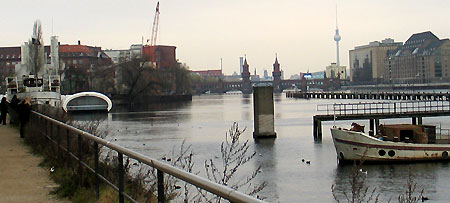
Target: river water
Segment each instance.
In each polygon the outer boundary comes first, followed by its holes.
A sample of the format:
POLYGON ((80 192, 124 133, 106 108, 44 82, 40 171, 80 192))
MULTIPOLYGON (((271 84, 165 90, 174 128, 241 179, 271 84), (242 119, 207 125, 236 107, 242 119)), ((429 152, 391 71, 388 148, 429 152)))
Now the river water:
MULTIPOLYGON (((205 170, 203 164, 206 159, 216 160, 220 155, 220 144, 225 139, 225 134, 234 122, 238 122, 241 129, 247 128, 241 137, 242 141, 249 140, 250 151, 258 154, 241 170, 239 175, 243 175, 252 171, 261 166, 262 172, 257 178, 257 182, 266 181, 269 185, 259 194, 269 202, 334 202, 330 186, 335 185, 338 192, 337 198, 341 200, 346 199, 341 192, 351 193, 349 181, 351 176, 352 166, 338 166, 336 159, 336 154, 330 133, 333 122, 323 122, 323 141, 315 142, 312 135, 312 116, 321 113, 316 111, 316 105, 321 104, 359 102, 364 100, 306 100, 286 98, 284 94, 275 95, 275 130, 278 138, 271 140, 256 140, 252 139, 253 127, 253 110, 252 95, 234 94, 223 95, 209 95, 193 96, 192 102, 162 104, 142 106, 131 112, 126 109, 115 107, 104 122, 109 134, 106 139, 155 158, 166 156, 174 149, 178 149, 184 140, 186 145, 191 145, 194 153, 195 166, 194 170, 203 175, 205 170), (311 164, 303 163, 301 159, 310 160, 311 164)), ((417 191, 424 190, 424 196, 429 197, 431 202, 450 202, 448 191, 450 191, 450 165, 446 163, 419 163, 415 164, 398 164, 366 165, 362 167, 367 172, 365 184, 372 190, 376 187, 376 193, 380 193, 379 202, 397 201, 398 195, 406 191, 409 174, 414 175, 413 179, 417 184, 417 191)), ((423 124, 442 124, 444 129, 450 120, 444 116, 440 118, 423 118, 423 124)), ((395 119, 391 120, 380 120, 380 124, 387 123, 410 123, 411 119, 395 119)), ((336 125, 348 128, 352 121, 338 121, 336 125)), ((357 121, 367 126, 369 121, 357 121)))

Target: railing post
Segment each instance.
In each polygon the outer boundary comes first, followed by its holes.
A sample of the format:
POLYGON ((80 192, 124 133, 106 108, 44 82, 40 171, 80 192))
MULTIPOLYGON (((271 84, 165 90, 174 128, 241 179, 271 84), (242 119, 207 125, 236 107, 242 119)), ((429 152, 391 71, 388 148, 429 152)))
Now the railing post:
POLYGON ((318 134, 317 130, 318 126, 317 128, 318 122, 317 120, 314 115, 313 120, 313 136, 315 141, 317 140, 318 134))
POLYGON ((78 162, 79 160, 78 167, 78 172, 80 180, 80 184, 81 183, 83 182, 82 169, 82 139, 81 134, 78 134, 77 145, 78 143, 78 162))
POLYGON ((157 169, 158 184, 157 182, 158 186, 158 203, 163 203, 165 202, 164 185, 164 173, 162 171, 158 170, 157 169))
POLYGON ((58 125, 56 125, 56 137, 57 141, 58 149, 57 148, 58 160, 61 156, 62 158, 61 153, 61 141, 60 137, 61 138, 59 134, 59 130, 60 126, 58 125))
POLYGON ((369 119, 369 126, 370 130, 369 128, 369 133, 372 137, 374 134, 374 119, 369 119))
POLYGON ((52 139, 53 139, 53 134, 54 136, 53 131, 53 123, 50 121, 48 121, 50 126, 50 128, 48 136, 52 139))
POLYGON ((48 123, 47 119, 44 119, 44 120, 45 125, 44 123, 45 128, 45 135, 48 136, 48 123))
POLYGON ((94 142, 94 159, 95 175, 96 179, 95 183, 96 197, 98 200, 99 198, 99 181, 100 181, 98 176, 99 170, 99 156, 98 143, 96 142, 94 142))
POLYGON ((119 168, 118 166, 119 183, 118 187, 119 189, 119 203, 124 203, 124 194, 123 196, 124 188, 124 173, 123 158, 123 154, 119 152, 118 153, 118 160, 119 168))
POLYGON ((66 131, 66 140, 67 146, 66 144, 67 150, 66 154, 67 160, 66 160, 67 162, 66 163, 68 168, 70 168, 70 162, 71 158, 70 151, 70 132, 68 128, 66 131))

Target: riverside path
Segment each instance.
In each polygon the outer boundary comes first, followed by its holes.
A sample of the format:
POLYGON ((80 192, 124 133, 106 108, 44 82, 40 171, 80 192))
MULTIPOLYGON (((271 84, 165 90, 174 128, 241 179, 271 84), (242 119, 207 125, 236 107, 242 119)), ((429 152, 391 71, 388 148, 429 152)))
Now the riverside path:
POLYGON ((54 182, 49 179, 49 171, 38 166, 41 160, 41 159, 30 153, 30 148, 25 145, 19 134, 19 131, 10 125, 0 125, 0 202, 14 203, 31 202, 48 202, 52 203, 61 202, 69 202, 64 200, 60 200, 55 197, 50 195, 49 192, 56 186, 54 182))

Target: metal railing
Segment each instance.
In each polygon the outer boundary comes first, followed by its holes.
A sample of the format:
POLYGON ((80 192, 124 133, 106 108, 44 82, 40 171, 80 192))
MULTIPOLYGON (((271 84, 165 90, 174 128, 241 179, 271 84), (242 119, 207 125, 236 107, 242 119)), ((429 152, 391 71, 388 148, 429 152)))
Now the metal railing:
POLYGON ((436 139, 443 139, 450 140, 450 129, 446 129, 442 128, 442 127, 441 123, 440 123, 436 125, 436 139))
POLYGON ((75 159, 78 163, 78 173, 82 173, 83 166, 96 175, 96 192, 98 198, 99 192, 99 184, 100 180, 106 183, 119 192, 119 202, 123 203, 125 197, 132 202, 136 202, 133 198, 124 192, 124 169, 123 156, 126 156, 156 169, 157 170, 158 202, 165 202, 164 179, 164 174, 170 175, 211 193, 233 202, 265 202, 240 192, 234 189, 221 185, 199 176, 187 172, 155 159, 115 144, 89 133, 76 128, 54 119, 35 111, 32 111, 31 118, 31 125, 38 127, 40 132, 52 142, 58 146, 58 152, 63 153, 61 150, 65 151, 67 166, 71 165, 71 158, 75 159), (117 152, 118 164, 118 186, 99 173, 99 144, 117 152), (83 159, 82 141, 86 139, 93 142, 94 150, 94 167, 89 166, 83 159), (57 132, 65 131, 65 140, 61 140, 61 136, 54 140, 54 127, 57 132), (77 150, 70 148, 73 136, 77 137, 77 150), (60 143, 65 141, 65 144, 60 143))
POLYGON ((347 115, 358 115, 391 114, 419 113, 428 112, 446 112, 450 111, 450 101, 436 101, 414 101, 392 102, 386 102, 356 103, 345 103, 325 104, 321 104, 317 105, 317 111, 324 112, 328 115, 334 115, 338 116, 347 115))

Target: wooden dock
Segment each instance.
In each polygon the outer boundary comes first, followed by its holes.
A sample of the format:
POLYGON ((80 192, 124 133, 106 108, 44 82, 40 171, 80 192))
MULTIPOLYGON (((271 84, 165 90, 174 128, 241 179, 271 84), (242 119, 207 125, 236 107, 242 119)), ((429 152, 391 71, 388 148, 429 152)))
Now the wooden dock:
POLYGON ((425 100, 444 101, 450 101, 450 93, 448 92, 431 93, 419 92, 413 92, 407 93, 409 92, 306 92, 292 91, 286 93, 286 97, 294 98, 307 99, 363 99, 386 100, 414 100, 421 101, 425 100))
POLYGON ((356 103, 325 104, 317 106, 317 111, 325 113, 323 114, 313 116, 313 130, 314 140, 322 140, 322 128, 321 124, 323 121, 346 120, 369 120, 370 127, 368 131, 376 132, 375 126, 379 126, 379 119, 406 118, 412 118, 412 124, 422 124, 422 118, 427 117, 450 116, 450 101, 446 100, 442 101, 438 100, 439 101, 413 101, 391 102, 356 103))

